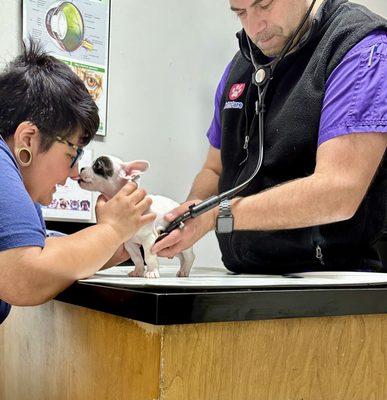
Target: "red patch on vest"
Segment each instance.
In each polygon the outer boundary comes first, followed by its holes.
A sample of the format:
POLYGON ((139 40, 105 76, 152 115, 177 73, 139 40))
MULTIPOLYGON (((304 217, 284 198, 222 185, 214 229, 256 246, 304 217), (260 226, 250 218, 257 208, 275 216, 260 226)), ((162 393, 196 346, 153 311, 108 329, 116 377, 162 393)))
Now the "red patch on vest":
POLYGON ((242 94, 245 88, 246 84, 244 83, 238 83, 231 86, 229 93, 229 99, 233 101, 239 98, 242 94))

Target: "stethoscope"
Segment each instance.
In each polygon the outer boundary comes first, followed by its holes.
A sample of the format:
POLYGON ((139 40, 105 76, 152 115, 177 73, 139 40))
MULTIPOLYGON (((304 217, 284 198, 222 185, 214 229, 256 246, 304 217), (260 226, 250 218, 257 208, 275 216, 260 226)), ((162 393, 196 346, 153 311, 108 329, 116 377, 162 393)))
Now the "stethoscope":
POLYGON ((311 5, 298 27, 291 37, 289 38, 279 56, 267 64, 261 66, 256 60, 253 51, 250 38, 246 35, 251 61, 255 70, 252 76, 252 83, 257 87, 258 97, 255 103, 255 112, 258 117, 259 153, 256 168, 250 177, 245 181, 236 187, 220 194, 212 196, 198 204, 194 204, 190 205, 188 211, 183 214, 170 223, 156 240, 156 242, 163 239, 176 228, 182 228, 185 221, 198 216, 212 209, 218 205, 224 200, 233 198, 240 192, 256 177, 262 166, 264 151, 264 126, 265 100, 266 94, 270 83, 273 78, 274 72, 278 65, 294 47, 293 43, 295 39, 300 32, 310 15, 317 0, 313 0, 311 5))

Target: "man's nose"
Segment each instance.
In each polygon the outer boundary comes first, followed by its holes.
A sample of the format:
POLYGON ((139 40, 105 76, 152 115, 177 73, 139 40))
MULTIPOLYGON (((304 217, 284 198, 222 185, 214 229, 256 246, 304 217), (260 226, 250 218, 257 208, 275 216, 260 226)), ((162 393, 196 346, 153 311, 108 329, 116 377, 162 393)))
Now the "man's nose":
POLYGON ((247 14, 245 30, 249 37, 253 39, 265 30, 267 26, 267 24, 263 18, 262 17, 259 10, 254 10, 247 14))

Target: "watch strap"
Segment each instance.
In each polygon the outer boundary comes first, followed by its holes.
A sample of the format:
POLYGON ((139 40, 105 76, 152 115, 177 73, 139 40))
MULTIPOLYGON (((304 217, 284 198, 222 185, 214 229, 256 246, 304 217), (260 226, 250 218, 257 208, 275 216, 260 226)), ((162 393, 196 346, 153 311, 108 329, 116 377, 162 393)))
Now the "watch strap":
POLYGON ((219 216, 232 216, 231 207, 231 201, 228 199, 226 199, 222 201, 221 202, 219 205, 219 216))

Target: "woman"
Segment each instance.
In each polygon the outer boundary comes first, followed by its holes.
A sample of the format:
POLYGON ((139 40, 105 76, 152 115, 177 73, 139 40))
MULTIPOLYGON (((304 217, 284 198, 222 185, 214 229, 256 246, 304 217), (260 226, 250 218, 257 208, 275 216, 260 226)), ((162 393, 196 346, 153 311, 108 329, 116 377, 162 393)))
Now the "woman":
POLYGON ((110 266, 125 260, 128 256, 121 244, 127 240, 142 226, 156 218, 153 214, 143 215, 151 203, 145 192, 137 189, 135 184, 129 183, 114 197, 108 201, 100 196, 96 208, 97 224, 74 234, 64 237, 46 238, 45 227, 39 204, 48 205, 51 201, 57 184, 64 184, 67 178, 78 179, 78 162, 83 152, 83 148, 94 136, 99 126, 98 109, 80 79, 63 63, 41 51, 35 44, 31 43, 24 53, 13 61, 0 76, 0 265, 0 324, 9 312, 10 304, 22 306, 40 304, 54 297, 75 281, 92 275, 103 266, 110 266))

